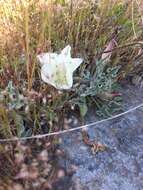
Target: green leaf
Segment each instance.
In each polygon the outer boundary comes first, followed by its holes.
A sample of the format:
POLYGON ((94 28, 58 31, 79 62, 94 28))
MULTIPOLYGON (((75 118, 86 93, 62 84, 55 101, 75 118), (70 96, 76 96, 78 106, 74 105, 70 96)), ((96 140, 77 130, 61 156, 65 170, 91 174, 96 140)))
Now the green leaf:
POLYGON ((81 118, 82 116, 83 118, 86 114, 88 110, 88 105, 87 107, 86 101, 82 102, 79 102, 78 104, 80 111, 81 118))
POLYGON ((25 129, 22 116, 17 113, 16 111, 12 110, 11 113, 11 119, 12 117, 17 130, 17 133, 18 137, 21 137, 21 135, 25 130, 25 129))
POLYGON ((30 137, 32 134, 32 129, 30 128, 27 130, 23 131, 23 132, 20 137, 30 137))

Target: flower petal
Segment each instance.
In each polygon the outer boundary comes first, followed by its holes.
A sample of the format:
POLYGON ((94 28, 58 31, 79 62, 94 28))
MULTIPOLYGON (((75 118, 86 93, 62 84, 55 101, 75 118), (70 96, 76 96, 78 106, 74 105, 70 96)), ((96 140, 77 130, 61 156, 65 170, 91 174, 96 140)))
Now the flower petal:
POLYGON ((37 56, 37 57, 41 64, 41 66, 45 64, 48 64, 52 62, 56 62, 54 61, 58 56, 58 54, 54 53, 42 53, 38 55, 37 56))
POLYGON ((68 66, 69 66, 71 71, 74 72, 80 65, 83 61, 83 59, 79 58, 73 58, 72 57, 71 62, 68 66))
POLYGON ((65 56, 65 57, 69 57, 70 59, 71 55, 71 46, 69 45, 65 47, 61 52, 61 54, 65 56))

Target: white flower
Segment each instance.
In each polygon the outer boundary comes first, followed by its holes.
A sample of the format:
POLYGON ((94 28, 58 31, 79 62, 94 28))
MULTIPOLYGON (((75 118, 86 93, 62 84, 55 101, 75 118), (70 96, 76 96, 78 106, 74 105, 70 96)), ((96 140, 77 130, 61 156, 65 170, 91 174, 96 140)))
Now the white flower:
POLYGON ((41 64, 41 77, 43 81, 51 85, 60 90, 64 89, 65 90, 69 89, 72 87, 73 83, 73 73, 80 65, 83 61, 83 59, 79 58, 71 58, 71 47, 68 45, 62 50, 60 54, 54 53, 42 53, 37 56, 41 64))

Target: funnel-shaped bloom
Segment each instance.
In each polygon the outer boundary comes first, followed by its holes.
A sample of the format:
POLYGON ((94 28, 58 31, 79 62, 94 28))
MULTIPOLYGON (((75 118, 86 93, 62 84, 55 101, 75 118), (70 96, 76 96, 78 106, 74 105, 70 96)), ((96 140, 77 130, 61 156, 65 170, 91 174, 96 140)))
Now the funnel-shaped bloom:
POLYGON ((41 77, 43 81, 51 85, 60 90, 64 89, 66 90, 71 88, 73 84, 73 73, 80 65, 83 61, 83 59, 79 58, 71 58, 71 47, 68 45, 62 50, 60 54, 54 53, 42 53, 37 56, 41 64, 41 77))

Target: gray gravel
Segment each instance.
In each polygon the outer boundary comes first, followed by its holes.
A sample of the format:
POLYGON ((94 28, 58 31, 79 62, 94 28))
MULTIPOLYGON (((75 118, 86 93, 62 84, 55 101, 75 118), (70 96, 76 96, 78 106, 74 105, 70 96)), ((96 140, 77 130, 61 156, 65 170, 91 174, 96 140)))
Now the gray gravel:
MULTIPOLYGON (((60 146, 65 152, 65 158, 59 159, 59 165, 64 168, 68 171, 74 168, 72 175, 71 174, 69 182, 69 178, 61 183, 64 186, 56 186, 56 189, 69 190, 143 190, 143 107, 131 113, 117 119, 101 124, 95 128, 93 127, 88 130, 91 139, 94 139, 106 145, 107 145, 108 149, 95 155, 93 155, 90 148, 83 143, 81 133, 79 132, 73 132, 69 134, 65 134, 61 136, 62 142, 60 146)), ((124 110, 128 110, 130 108, 143 102, 143 90, 136 87, 126 86, 122 91, 124 99, 124 110)), ((89 113, 87 117, 87 123, 92 122, 97 120, 94 113, 89 113)))

